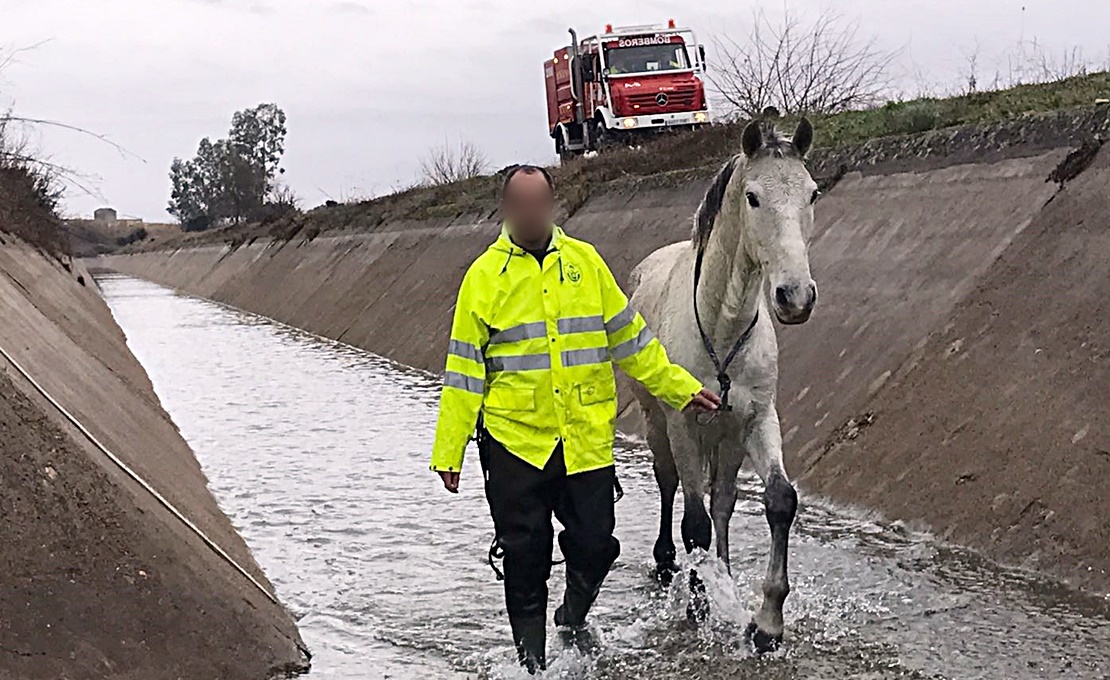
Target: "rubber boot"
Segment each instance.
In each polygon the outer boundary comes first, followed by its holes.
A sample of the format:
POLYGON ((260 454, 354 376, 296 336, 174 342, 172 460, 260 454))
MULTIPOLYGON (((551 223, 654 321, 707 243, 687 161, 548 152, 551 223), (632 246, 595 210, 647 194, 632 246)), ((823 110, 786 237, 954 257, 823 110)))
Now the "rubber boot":
POLYGON ((534 675, 539 671, 546 669, 546 621, 544 616, 532 618, 518 618, 510 617, 512 632, 520 663, 529 673, 534 675))
POLYGON ((557 626, 569 626, 574 627, 583 625, 591 607, 600 591, 600 583, 587 578, 582 573, 568 568, 566 576, 567 582, 563 602, 557 609, 555 613, 555 622, 557 626))
POLYGON ((567 576, 567 584, 563 603, 555 611, 555 623, 559 630, 560 637, 565 644, 577 648, 581 653, 591 654, 598 650, 597 641, 586 624, 586 617, 600 590, 600 583, 594 584, 577 572, 568 569, 567 576))

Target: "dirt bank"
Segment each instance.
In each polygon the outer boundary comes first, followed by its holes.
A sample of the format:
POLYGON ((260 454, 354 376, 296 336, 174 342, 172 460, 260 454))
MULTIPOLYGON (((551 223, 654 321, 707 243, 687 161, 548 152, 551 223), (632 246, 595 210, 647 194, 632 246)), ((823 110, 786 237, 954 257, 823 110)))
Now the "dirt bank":
MULTIPOLYGON (((867 501, 899 518, 921 520, 1006 562, 1023 562, 1035 552, 1045 526, 1032 526, 1025 542, 996 542, 995 525, 984 521, 949 532, 951 489, 935 487, 917 462, 924 439, 899 449, 899 439, 889 432, 882 447, 869 448, 861 437, 850 455, 826 455, 831 443, 857 432, 852 420, 872 409, 910 358, 922 357, 934 335, 943 332, 1006 261, 1021 273, 1020 244, 1027 228, 1048 219, 1042 210, 1059 191, 1050 178, 1079 141, 1107 129, 1107 112, 1102 110, 983 128, 959 129, 873 143, 820 157, 817 170, 830 187, 820 205, 811 262, 822 294, 817 313, 806 326, 781 330, 780 410, 789 466, 797 474, 806 473, 805 487, 847 501, 867 501), (881 454, 897 471, 886 474, 921 492, 886 502, 863 487, 881 454)), ((432 371, 441 369, 454 291, 467 265, 492 239, 497 227, 492 213, 437 220, 357 223, 350 208, 341 208, 343 226, 331 232, 313 227, 327 219, 328 211, 310 213, 292 241, 258 240, 238 247, 220 245, 107 257, 97 264, 247 309, 432 371)), ((595 243, 621 278, 650 250, 686 237, 691 216, 704 190, 705 169, 615 182, 583 204, 564 225, 570 233, 595 243)), ((1036 565, 1073 580, 1107 591, 1107 553, 1094 547, 1036 565)), ((1009 438, 1011 429, 999 410, 995 421, 982 415, 982 431, 1013 447, 1010 455, 1034 465, 1046 442, 1009 438)), ((986 511, 995 500, 988 486, 961 485, 966 506, 986 511)), ((1080 533, 1083 519, 1061 507, 1056 512, 1059 531, 1080 533)), ((965 396, 952 388, 933 397, 953 413, 962 413, 965 396)), ((1066 392, 1095 408, 1110 394, 1066 392)), ((634 432, 638 427, 635 413, 624 413, 621 426, 634 432)), ((968 457, 990 456, 978 449, 960 452, 968 457)), ((922 360, 917 370, 928 376, 932 364, 922 360)), ((1000 362, 994 369, 1001 379, 1009 369, 1000 362)), ((1063 382, 1051 385, 1056 391, 1073 389, 1063 382)), ((1097 496, 1096 484, 1088 478, 1091 499, 1097 496)), ((1103 499, 1099 511, 1110 511, 1110 499, 1103 499)), ((1100 213, 1083 213, 1088 220, 1100 219, 1100 213)), ((1088 442, 1098 437, 1093 423, 1088 442)), ((981 381, 964 386, 972 392, 981 381)))
MULTIPOLYGON (((4 359, 0 358, 0 603, 0 677, 17 679, 112 678, 147 680, 190 678, 269 679, 304 666, 303 647, 290 614, 269 600, 106 458, 4 359)), ((203 472, 156 397, 144 371, 127 349, 124 337, 81 264, 67 268, 6 233, 0 236, 0 343, 51 395, 263 584, 272 590, 248 549, 209 492, 203 472)))

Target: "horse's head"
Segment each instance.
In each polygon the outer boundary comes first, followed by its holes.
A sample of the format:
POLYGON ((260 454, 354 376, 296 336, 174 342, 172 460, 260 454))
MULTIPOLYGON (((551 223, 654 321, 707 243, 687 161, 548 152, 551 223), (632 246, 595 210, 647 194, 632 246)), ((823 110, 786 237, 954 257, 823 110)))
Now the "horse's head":
POLYGON ((813 206, 820 194, 804 163, 804 158, 812 143, 813 129, 809 121, 803 118, 790 139, 769 128, 766 132, 759 121, 751 122, 744 131, 742 145, 747 160, 744 172, 739 173, 742 186, 732 188, 734 195, 739 196, 737 189, 743 189, 743 206, 750 237, 745 241, 749 256, 761 264, 769 284, 769 295, 775 315, 783 324, 799 324, 807 321, 817 300, 817 287, 811 276, 808 258, 808 245, 813 233, 814 214, 813 206))

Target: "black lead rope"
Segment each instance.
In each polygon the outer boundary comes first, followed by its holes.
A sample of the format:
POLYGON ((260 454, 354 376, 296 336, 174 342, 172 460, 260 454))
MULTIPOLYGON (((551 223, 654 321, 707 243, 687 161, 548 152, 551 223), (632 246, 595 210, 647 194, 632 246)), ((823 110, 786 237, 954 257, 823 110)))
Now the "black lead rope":
POLYGON ((498 537, 495 535, 490 547, 488 555, 488 559, 489 565, 494 572, 497 581, 504 581, 504 573, 496 566, 495 561, 503 559, 504 555, 504 550, 501 545, 498 537))
POLYGON ((703 262, 704 249, 699 247, 696 257, 694 276, 693 295, 694 312, 697 326, 703 344, 717 372, 717 378, 719 385, 721 402, 718 411, 732 411, 729 401, 729 393, 731 386, 731 379, 727 372, 729 367, 737 354, 753 332, 759 317, 758 308, 750 324, 744 332, 736 341, 722 364, 716 353, 712 342, 703 329, 697 302, 697 294, 703 262))
MULTIPOLYGON (((496 566, 495 562, 503 559, 505 555, 503 547, 500 542, 499 537, 495 536, 491 544, 488 555, 488 562, 490 567, 494 572, 497 581, 504 581, 504 573, 496 566)), ((560 565, 565 563, 565 560, 552 561, 552 565, 560 565)))

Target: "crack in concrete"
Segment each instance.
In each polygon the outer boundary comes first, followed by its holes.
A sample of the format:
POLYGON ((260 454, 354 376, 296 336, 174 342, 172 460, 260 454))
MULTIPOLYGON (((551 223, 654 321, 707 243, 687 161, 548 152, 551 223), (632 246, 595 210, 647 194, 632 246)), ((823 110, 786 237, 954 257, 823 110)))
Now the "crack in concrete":
POLYGON ((0 651, 16 656, 27 658, 31 658, 39 656, 46 656, 46 653, 42 652, 26 652, 2 646, 0 646, 0 651))
POLYGON ((29 300, 30 291, 17 279, 9 272, 5 271, 5 275, 17 286, 21 289, 28 298, 29 300))

